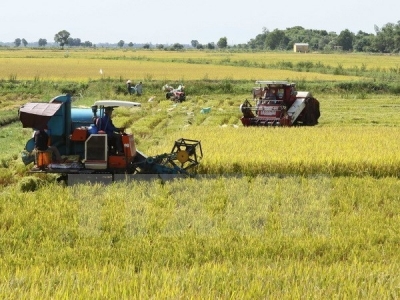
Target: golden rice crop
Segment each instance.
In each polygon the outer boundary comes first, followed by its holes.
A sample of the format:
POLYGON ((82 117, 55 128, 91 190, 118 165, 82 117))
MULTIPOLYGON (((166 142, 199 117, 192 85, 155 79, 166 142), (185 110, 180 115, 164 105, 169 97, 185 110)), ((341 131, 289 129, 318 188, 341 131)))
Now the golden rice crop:
POLYGON ((84 59, 132 59, 141 60, 174 61, 202 61, 210 63, 216 63, 228 60, 232 62, 246 61, 270 64, 282 61, 291 62, 296 65, 299 62, 311 62, 315 64, 321 63, 327 66, 335 67, 341 64, 344 68, 361 67, 368 69, 374 69, 378 68, 382 70, 400 67, 400 57, 397 55, 388 55, 361 53, 332 53, 328 54, 318 53, 271 52, 240 53, 234 52, 202 51, 193 50, 181 51, 166 51, 135 49, 81 49, 67 48, 63 50, 59 49, 48 49, 36 50, 32 49, 4 50, 0 50, 0 58, 49 58, 72 57, 84 59))
POLYGON ((261 176, 256 178, 216 178, 205 180, 192 179, 171 181, 161 185, 157 182, 123 182, 105 187, 98 185, 82 185, 66 188, 59 185, 44 187, 33 193, 22 193, 8 187, 0 192, 0 231, 2 240, 0 278, 0 299, 58 299, 71 298, 75 299, 102 298, 112 299, 229 298, 251 299, 282 298, 330 299, 335 298, 396 299, 398 295, 399 277, 398 227, 399 195, 399 180, 392 178, 282 178, 261 176))
POLYGON ((199 169, 199 173, 214 174, 239 173, 252 175, 257 174, 312 174, 345 175, 398 176, 400 169, 400 158, 398 154, 400 147, 400 141, 398 137, 400 133, 400 128, 375 127, 304 127, 298 128, 232 127, 220 127, 214 126, 205 131, 203 127, 194 127, 169 135, 167 140, 153 149, 154 153, 160 153, 162 148, 167 149, 172 144, 172 140, 178 138, 182 135, 201 140, 205 155, 199 169))
POLYGON ((348 76, 322 74, 310 72, 298 72, 287 70, 275 70, 256 67, 246 67, 247 64, 269 65, 281 62, 290 62, 294 65, 306 61, 315 64, 321 63, 325 66, 349 68, 382 69, 398 68, 400 61, 399 56, 374 56, 350 54, 323 54, 313 53, 303 54, 287 52, 278 53, 272 52, 240 53, 197 51, 180 51, 112 50, 99 49, 91 50, 78 50, 74 49, 58 50, 40 50, 25 49, 12 51, 0 50, 0 79, 15 79, 30 80, 34 79, 55 80, 71 80, 82 81, 107 77, 114 78, 142 78, 160 80, 193 80, 204 79, 217 80, 229 78, 233 79, 256 80, 262 78, 268 78, 296 80, 347 80, 356 79, 356 77, 348 76), (220 64, 225 62, 238 65, 238 67, 220 64))
MULTIPOLYGON (((121 182, 109 186, 83 185, 64 187, 58 184, 44 185, 34 192, 22 193, 12 184, 0 190, 0 234, 1 238, 0 281, 0 298, 9 299, 120 298, 124 299, 217 298, 227 299, 294 298, 326 299, 335 298, 396 299, 399 295, 399 216, 399 142, 398 99, 392 96, 376 96, 361 100, 321 94, 322 119, 319 126, 298 128, 259 128, 238 126, 238 96, 192 97, 180 106, 163 101, 142 106, 143 112, 136 114, 131 129, 135 135, 140 127, 148 128, 151 146, 143 152, 149 155, 169 152, 174 140, 183 137, 201 140, 204 154, 198 173, 217 175, 213 178, 177 180, 161 184, 157 181, 145 182, 121 182), (213 107, 210 115, 194 115, 204 105, 213 107), (228 173, 249 175, 264 174, 269 176, 220 177, 228 173), (334 177, 329 175, 366 175, 362 177, 334 177), (316 175, 322 176, 284 176, 285 174, 316 175), (386 177, 377 179, 369 175, 386 177)), ((115 66, 116 59, 105 67, 87 59, 54 57, 48 60, 55 64, 61 64, 64 78, 85 78, 90 72, 95 79, 99 68, 103 68, 106 77, 115 66)), ((0 131, 4 153, 14 153, 12 163, 21 166, 13 149, 21 149, 31 132, 14 124, 0 131)), ((9 160, 1 157, 2 169, 7 181, 15 180, 21 172, 9 165, 9 160)), ((37 69, 51 67, 46 76, 59 73, 58 67, 39 63, 48 61, 35 56, 32 60, 37 69)), ((128 115, 120 113, 114 121, 131 124, 128 115)), ((151 61, 138 61, 138 66, 152 67, 151 61)), ((190 65, 189 76, 206 76, 190 73, 200 71, 190 65)), ((171 66, 173 75, 175 64, 164 62, 163 66, 171 66)), ((42 78, 42 72, 26 74, 42 78)), ((9 70, 5 76, 20 75, 9 70)), ((20 62, 29 62, 32 58, 20 58, 20 62)), ((1 71, 7 60, 0 60, 1 71)))
POLYGON ((0 79, 6 80, 12 78, 19 80, 59 80, 81 81, 94 80, 104 78, 141 78, 149 80, 199 80, 203 79, 216 80, 230 79, 239 80, 257 80, 261 78, 271 78, 285 80, 287 79, 292 80, 356 80, 355 76, 348 76, 321 74, 310 72, 301 73, 288 70, 275 70, 256 68, 227 66, 204 64, 188 64, 184 62, 165 62, 134 60, 113 60, 76 58, 70 57, 66 58, 62 56, 58 58, 0 58, 0 79))

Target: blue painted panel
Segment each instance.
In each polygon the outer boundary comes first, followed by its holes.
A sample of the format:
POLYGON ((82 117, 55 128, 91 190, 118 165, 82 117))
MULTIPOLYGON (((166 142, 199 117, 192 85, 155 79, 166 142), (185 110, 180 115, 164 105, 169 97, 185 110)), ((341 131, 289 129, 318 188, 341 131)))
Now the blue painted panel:
POLYGON ((58 115, 54 115, 49 121, 47 125, 48 125, 48 129, 49 129, 51 133, 49 134, 53 135, 60 136, 64 134, 65 132, 65 121, 63 116, 58 115))
POLYGON ((60 109, 52 116, 47 125, 49 130, 50 130, 50 135, 60 136, 64 135, 65 131, 65 114, 66 106, 65 104, 60 107, 60 109))
POLYGON ((34 138, 32 138, 28 140, 25 146, 25 149, 30 152, 34 150, 35 144, 34 138))
POLYGON ((93 115, 92 109, 90 108, 72 108, 71 110, 71 114, 72 122, 88 122, 92 121, 93 115))
POLYGON ((89 126, 94 123, 93 122, 93 113, 91 108, 72 108, 71 111, 71 124, 72 130, 79 127, 84 126, 89 126))

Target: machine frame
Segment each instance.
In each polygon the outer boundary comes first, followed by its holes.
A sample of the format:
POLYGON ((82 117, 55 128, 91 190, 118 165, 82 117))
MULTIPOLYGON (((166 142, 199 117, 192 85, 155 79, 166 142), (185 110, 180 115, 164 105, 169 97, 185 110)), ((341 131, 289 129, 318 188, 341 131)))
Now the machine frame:
POLYGON ((60 174, 62 179, 75 183, 83 182, 112 181, 123 178, 117 174, 128 176, 139 174, 153 174, 157 175, 170 174, 179 174, 185 176, 190 176, 192 170, 196 167, 203 156, 200 141, 181 138, 175 142, 171 152, 149 157, 136 149, 133 135, 129 133, 122 133, 121 138, 123 146, 123 153, 115 153, 110 150, 107 134, 96 129, 96 119, 103 117, 106 107, 124 107, 129 109, 142 106, 137 102, 133 102, 117 100, 100 100, 95 102, 91 108, 73 108, 71 104, 71 97, 67 95, 61 95, 54 98, 47 103, 39 102, 25 104, 19 110, 20 120, 24 128, 31 128, 35 130, 44 126, 48 128, 50 140, 49 146, 56 147, 64 159, 61 163, 56 163, 51 160, 38 159, 38 155, 35 149, 33 137, 26 142, 25 153, 22 157, 25 164, 36 163, 30 172, 35 173, 55 173, 60 174))
POLYGON ((244 126, 285 126, 302 125, 313 126, 317 124, 320 116, 319 101, 313 97, 310 92, 300 91, 296 91, 296 84, 285 81, 272 81, 260 80, 255 82, 260 86, 252 88, 252 94, 255 105, 253 106, 247 98, 240 106, 240 110, 243 114, 241 121, 244 126))

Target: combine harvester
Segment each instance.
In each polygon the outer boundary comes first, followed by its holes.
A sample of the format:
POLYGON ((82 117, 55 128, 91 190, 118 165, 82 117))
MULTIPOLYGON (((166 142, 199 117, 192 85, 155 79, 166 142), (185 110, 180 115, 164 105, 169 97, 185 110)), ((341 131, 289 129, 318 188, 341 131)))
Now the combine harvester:
POLYGON ((243 114, 241 121, 244 126, 289 126, 300 125, 313 126, 317 124, 320 116, 319 101, 312 96, 310 92, 300 91, 296 91, 295 84, 284 81, 255 81, 259 86, 254 88, 252 93, 256 106, 252 106, 250 102, 246 99, 244 103, 240 105, 240 109, 243 114))
POLYGON ((110 145, 107 134, 103 132, 94 130, 96 121, 102 118, 107 107, 115 108, 120 107, 132 108, 141 106, 141 103, 115 100, 97 100, 91 108, 78 108, 72 107, 71 97, 67 95, 61 95, 54 98, 49 103, 28 103, 19 108, 19 118, 24 128, 31 128, 35 131, 40 128, 46 128, 49 136, 49 148, 55 147, 63 158, 62 162, 55 162, 51 150, 41 151, 35 149, 35 142, 33 137, 27 141, 24 154, 22 158, 25 164, 36 163, 30 172, 35 173, 50 173, 61 174, 60 179, 66 181, 68 185, 91 182, 92 183, 100 182, 106 184, 116 181, 135 179, 140 174, 151 174, 145 178, 159 178, 163 180, 171 178, 191 176, 190 172, 197 166, 203 155, 200 141, 181 138, 173 144, 171 152, 149 157, 136 149, 133 135, 123 132, 120 137, 123 145, 123 153, 117 153, 110 145))
POLYGON ((171 86, 167 84, 162 87, 162 90, 167 93, 165 95, 166 97, 166 99, 170 99, 175 102, 182 102, 186 100, 185 86, 182 85, 182 84, 177 87, 176 89, 171 86))

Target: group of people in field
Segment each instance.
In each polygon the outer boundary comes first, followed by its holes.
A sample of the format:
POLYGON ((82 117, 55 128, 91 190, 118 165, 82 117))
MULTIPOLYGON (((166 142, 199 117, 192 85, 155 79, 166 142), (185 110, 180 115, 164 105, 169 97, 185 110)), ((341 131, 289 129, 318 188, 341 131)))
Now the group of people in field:
POLYGON ((135 94, 138 96, 140 96, 142 93, 142 84, 141 80, 138 84, 134 85, 132 84, 131 80, 128 80, 126 83, 128 92, 130 95, 135 94))

